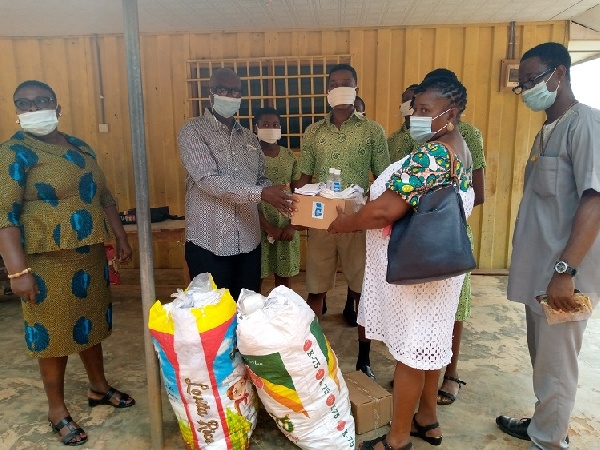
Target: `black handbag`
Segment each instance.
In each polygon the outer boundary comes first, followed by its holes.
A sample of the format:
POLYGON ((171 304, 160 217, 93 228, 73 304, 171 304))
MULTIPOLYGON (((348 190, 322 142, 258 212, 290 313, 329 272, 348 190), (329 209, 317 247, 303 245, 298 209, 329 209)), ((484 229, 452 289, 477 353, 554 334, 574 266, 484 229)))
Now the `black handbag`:
POLYGON ((410 210, 407 214, 394 223, 388 246, 388 263, 386 281, 391 284, 402 285, 418 284, 445 279, 469 272, 477 266, 467 233, 467 224, 462 201, 459 192, 454 153, 444 144, 450 155, 451 176, 454 184, 424 194, 419 201, 417 211, 410 210))
MULTIPOLYGON (((170 215, 168 206, 163 206, 165 207, 150 208, 150 219, 151 223, 161 222, 168 219, 175 220, 183 220, 186 218, 183 216, 170 215)), ((128 224, 135 224, 137 220, 136 211, 137 209, 133 208, 119 213, 121 222, 123 225, 128 224)))

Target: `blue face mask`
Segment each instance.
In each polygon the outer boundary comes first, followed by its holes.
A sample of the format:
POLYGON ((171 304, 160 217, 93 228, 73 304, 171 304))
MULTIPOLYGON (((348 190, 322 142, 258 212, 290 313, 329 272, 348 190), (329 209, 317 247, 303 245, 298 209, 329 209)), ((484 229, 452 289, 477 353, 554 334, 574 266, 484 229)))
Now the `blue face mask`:
POLYGON ((212 106, 213 110, 221 116, 225 118, 231 117, 239 110, 241 103, 241 98, 236 98, 225 96, 221 96, 213 93, 213 101, 212 106))
POLYGON ((422 144, 428 141, 432 138, 439 132, 447 127, 447 124, 443 127, 436 131, 431 130, 432 121, 437 118, 449 111, 449 109, 434 117, 422 116, 416 116, 414 115, 410 116, 410 134, 411 138, 417 142, 418 144, 422 144))
POLYGON ((548 90, 547 83, 553 75, 554 71, 548 79, 537 84, 532 88, 527 90, 522 93, 523 101, 527 107, 536 112, 545 110, 551 107, 555 103, 558 89, 560 82, 555 91, 552 92, 548 90))

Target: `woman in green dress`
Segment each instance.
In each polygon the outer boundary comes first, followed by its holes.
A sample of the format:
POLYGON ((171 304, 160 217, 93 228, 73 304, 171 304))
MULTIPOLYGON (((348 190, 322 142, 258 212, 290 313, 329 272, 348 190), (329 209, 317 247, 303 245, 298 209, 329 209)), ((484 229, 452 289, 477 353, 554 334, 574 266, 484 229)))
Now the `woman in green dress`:
MULTIPOLYGON (((261 274, 261 280, 274 273, 275 286, 283 285, 290 288, 291 284, 291 278, 299 273, 300 263, 299 232, 291 224, 291 219, 281 214, 269 204, 263 201, 259 206, 259 216, 262 229, 262 236, 261 249, 262 253, 261 274)), ((265 157, 265 176, 275 184, 286 185, 299 178, 297 159, 293 152, 287 148, 279 146, 277 142, 281 137, 281 118, 277 110, 267 107, 257 111, 254 116, 255 130, 265 157)))
POLYGON ((114 231, 119 261, 130 261, 132 251, 119 219, 115 201, 106 186, 106 182, 92 149, 82 141, 57 130, 61 107, 51 86, 31 79, 20 84, 12 97, 22 130, 0 145, 0 251, 9 274, 12 291, 21 297, 25 323, 25 338, 29 354, 37 358, 48 403, 48 420, 65 445, 80 445, 88 441, 87 433, 71 418, 64 400, 64 379, 68 356, 78 352, 91 383, 87 393, 89 406, 106 405, 122 408, 131 406, 136 402, 128 395, 110 387, 105 377, 101 342, 112 333, 112 308, 104 243, 108 237, 109 227, 114 231))

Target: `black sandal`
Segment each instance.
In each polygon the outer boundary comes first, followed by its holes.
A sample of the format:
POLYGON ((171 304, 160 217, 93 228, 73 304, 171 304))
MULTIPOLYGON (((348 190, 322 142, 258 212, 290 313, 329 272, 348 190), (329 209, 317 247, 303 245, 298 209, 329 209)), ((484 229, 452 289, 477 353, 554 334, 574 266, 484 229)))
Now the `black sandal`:
MULTIPOLYGON (((358 450, 374 450, 376 444, 381 442, 385 450, 395 450, 386 442, 386 434, 375 439, 368 441, 363 441, 360 446, 358 450)), ((408 450, 412 448, 412 442, 410 442, 397 450, 408 450)))
POLYGON ((443 437, 433 437, 425 435, 429 431, 439 427, 439 423, 437 421, 431 425, 421 426, 416 420, 416 413, 413 417, 413 423, 417 431, 415 432, 411 431, 410 434, 412 436, 418 437, 427 442, 431 445, 437 446, 441 445, 443 437))
POLYGON ((98 395, 103 395, 103 398, 99 400, 92 398, 88 396, 88 403, 89 407, 94 407, 100 405, 108 405, 112 406, 116 408, 125 408, 133 406, 135 404, 135 400, 129 396, 129 394, 119 391, 112 387, 109 387, 109 390, 105 393, 97 392, 90 388, 91 392, 98 395), (120 396, 119 403, 114 405, 110 400, 117 392, 120 396), (131 402, 126 402, 131 398, 131 402))
MULTIPOLYGON (((438 391, 438 396, 444 398, 451 400, 448 402, 438 400, 436 405, 450 405, 456 401, 456 395, 447 392, 440 389, 438 391)), ((459 387, 459 392, 462 385, 466 385, 467 383, 461 380, 457 377, 448 376, 444 375, 443 379, 447 380, 452 381, 457 383, 459 387)))
POLYGON ((71 446, 76 446, 84 444, 88 439, 87 435, 82 439, 80 435, 85 432, 81 427, 75 427, 72 423, 73 421, 71 416, 66 416, 54 425, 49 419, 50 425, 54 433, 60 433, 60 430, 66 426, 70 431, 68 434, 61 438, 64 445, 71 446), (72 441, 79 436, 80 439, 76 441, 72 441))

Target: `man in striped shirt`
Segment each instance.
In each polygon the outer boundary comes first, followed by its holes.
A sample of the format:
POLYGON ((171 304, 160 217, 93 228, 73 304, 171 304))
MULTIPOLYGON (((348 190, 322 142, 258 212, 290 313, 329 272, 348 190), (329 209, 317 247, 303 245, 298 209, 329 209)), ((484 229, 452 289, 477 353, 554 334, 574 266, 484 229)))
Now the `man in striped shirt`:
POLYGON ((230 69, 225 68, 214 71, 210 80, 210 108, 206 108, 203 116, 192 119, 183 126, 178 135, 181 161, 186 171, 186 232, 185 257, 189 267, 191 279, 199 273, 210 272, 218 288, 228 288, 236 301, 242 288, 259 291, 261 257, 260 244, 261 234, 257 207, 261 199, 273 205, 283 214, 290 214, 293 209, 293 197, 284 192, 284 186, 274 185, 264 176, 265 160, 256 136, 249 130, 241 126, 233 117, 239 108, 242 94, 240 77, 230 69))

